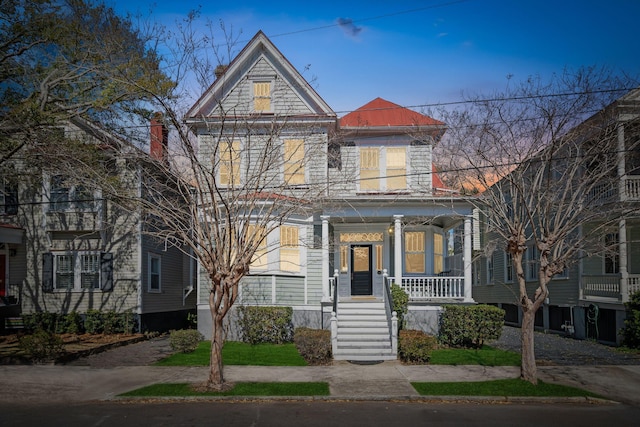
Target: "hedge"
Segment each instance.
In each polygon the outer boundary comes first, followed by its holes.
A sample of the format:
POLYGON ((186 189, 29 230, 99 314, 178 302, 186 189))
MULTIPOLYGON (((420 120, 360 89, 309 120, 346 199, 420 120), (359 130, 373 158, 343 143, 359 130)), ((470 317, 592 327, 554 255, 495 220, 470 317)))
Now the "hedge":
POLYGON ((451 305, 445 305, 440 320, 440 325, 439 340, 441 344, 452 347, 477 348, 481 348, 485 341, 499 339, 501 334, 504 322, 504 310, 494 306, 486 305, 471 305, 467 306, 451 305))
POLYGON ((292 322, 293 310, 291 307, 240 306, 239 311, 239 324, 243 342, 253 344, 264 343, 279 344, 291 342, 293 337, 293 326, 292 322))

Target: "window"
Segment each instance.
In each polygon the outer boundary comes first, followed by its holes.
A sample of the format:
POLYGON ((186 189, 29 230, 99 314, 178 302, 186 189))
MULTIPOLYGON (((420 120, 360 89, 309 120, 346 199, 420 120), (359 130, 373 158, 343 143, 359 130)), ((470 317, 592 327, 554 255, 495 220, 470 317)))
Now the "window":
POLYGON ((443 235, 434 232, 433 240, 434 250, 433 248, 434 254, 434 269, 433 273, 438 274, 444 271, 444 240, 443 235))
POLYGON ((235 185, 240 183, 240 141, 225 141, 220 144, 220 185, 235 185))
POLYGON ((72 210, 83 211, 95 209, 95 194, 84 186, 79 184, 73 185, 64 177, 60 175, 51 176, 49 193, 50 209, 53 211, 65 211, 72 210))
POLYGON ((405 273, 425 273, 425 232, 405 232, 405 273))
POLYGON ((360 190, 380 190, 379 173, 380 150, 377 148, 360 148, 360 190))
POLYGON ((249 232, 249 238, 255 240, 253 241, 258 241, 257 247, 251 262, 251 269, 267 269, 267 243, 265 226, 249 225, 248 234, 249 232))
POLYGON ((344 273, 348 272, 348 263, 349 247, 345 245, 341 245, 340 248, 340 272, 344 273))
POLYGON ((260 112, 267 112, 271 111, 271 82, 258 81, 253 83, 254 98, 254 110, 260 112))
POLYGON ((376 270, 380 273, 383 269, 383 246, 381 245, 375 245, 376 265, 376 270))
POLYGON ((305 183, 304 143, 304 140, 300 139, 288 139, 284 141, 284 177, 286 185, 297 185, 305 183))
POLYGON ((107 290, 111 290, 113 282, 112 273, 112 254, 108 253, 86 252, 68 252, 66 253, 49 253, 43 254, 43 288, 45 291, 62 290, 94 290, 98 289, 107 290))
POLYGON ((161 292, 161 257, 157 255, 153 254, 149 254, 148 261, 148 292, 161 292))
POLYGON ((525 253, 526 254, 526 258, 527 272, 526 270, 527 280, 533 281, 538 279, 539 261, 539 253, 537 247, 534 245, 529 245, 525 253))
POLYGON ((494 283, 494 258, 495 252, 492 253, 492 254, 487 257, 487 283, 490 284, 494 283))
POLYGON ((18 197, 17 186, 9 183, 4 179, 0 177, 0 215, 2 214, 13 215, 17 214, 18 206, 18 197))
POLYGON ((604 238, 605 247, 604 260, 604 274, 619 274, 619 241, 617 233, 607 233, 604 238))
POLYGON ((280 270, 285 271, 296 272, 300 272, 300 251, 298 241, 298 227, 294 226, 280 226, 280 270))
POLYGON ((513 282, 514 278, 514 274, 513 257, 511 253, 507 252, 505 252, 505 282, 513 282))
POLYGON ((360 190, 364 191, 383 190, 401 190, 407 188, 407 180, 406 151, 405 147, 384 148, 374 147, 360 147, 360 190))
POLYGON ((406 148, 386 148, 386 167, 387 171, 386 176, 386 189, 389 190, 406 189, 406 148))

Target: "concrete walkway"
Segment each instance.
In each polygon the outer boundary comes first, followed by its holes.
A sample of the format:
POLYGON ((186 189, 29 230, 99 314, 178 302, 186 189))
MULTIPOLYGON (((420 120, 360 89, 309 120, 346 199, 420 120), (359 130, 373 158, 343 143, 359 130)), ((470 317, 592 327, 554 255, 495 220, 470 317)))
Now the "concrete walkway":
MULTIPOLYGON (((260 382, 295 382, 320 381, 329 383, 332 399, 357 399, 380 400, 415 399, 420 397, 409 383, 414 382, 475 381, 519 377, 519 367, 441 366, 423 365, 409 366, 395 361, 371 365, 357 365, 346 362, 339 362, 331 366, 311 367, 278 367, 230 366, 225 368, 225 378, 231 382, 255 381, 260 382)), ((7 393, 0 393, 0 403, 35 403, 78 402, 111 399, 123 392, 158 382, 204 382, 207 377, 208 367, 179 367, 129 366, 105 368, 96 368, 85 366, 23 366, 0 366, 0 374, 3 384, 11 385, 7 393)), ((580 387, 602 395, 614 400, 636 406, 640 405, 640 365, 628 366, 549 366, 539 367, 539 378, 545 381, 580 387)))

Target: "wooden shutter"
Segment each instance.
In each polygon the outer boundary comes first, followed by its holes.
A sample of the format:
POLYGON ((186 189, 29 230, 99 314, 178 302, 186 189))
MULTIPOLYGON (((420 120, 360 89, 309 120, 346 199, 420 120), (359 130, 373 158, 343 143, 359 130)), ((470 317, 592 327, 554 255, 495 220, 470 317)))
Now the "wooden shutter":
POLYGON ((104 291, 112 291, 113 287, 113 253, 101 253, 101 260, 100 283, 100 289, 104 291))
POLYGON ((43 292, 53 292, 54 285, 53 282, 53 253, 44 253, 43 256, 42 279, 42 288, 43 292))

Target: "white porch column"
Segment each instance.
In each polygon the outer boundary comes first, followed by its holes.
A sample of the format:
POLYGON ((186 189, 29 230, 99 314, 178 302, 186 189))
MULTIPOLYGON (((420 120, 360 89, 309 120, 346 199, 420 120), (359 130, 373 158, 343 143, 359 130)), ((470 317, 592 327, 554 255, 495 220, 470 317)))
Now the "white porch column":
POLYGON ((619 245, 619 269, 621 277, 620 289, 622 301, 624 303, 629 301, 629 291, 628 284, 629 280, 628 267, 627 237, 626 224, 626 219, 622 218, 619 222, 619 229, 618 233, 619 245))
POLYGON ((403 215, 394 215, 394 261, 395 283, 401 286, 402 284, 403 263, 402 254, 402 221, 403 215))
POLYGON ((466 216, 464 220, 464 250, 463 254, 464 272, 464 302, 473 302, 472 293, 472 221, 472 216, 466 216))
POLYGON ((321 270, 322 278, 322 302, 330 302, 329 277, 329 220, 330 216, 323 215, 321 216, 322 224, 322 266, 321 270))

